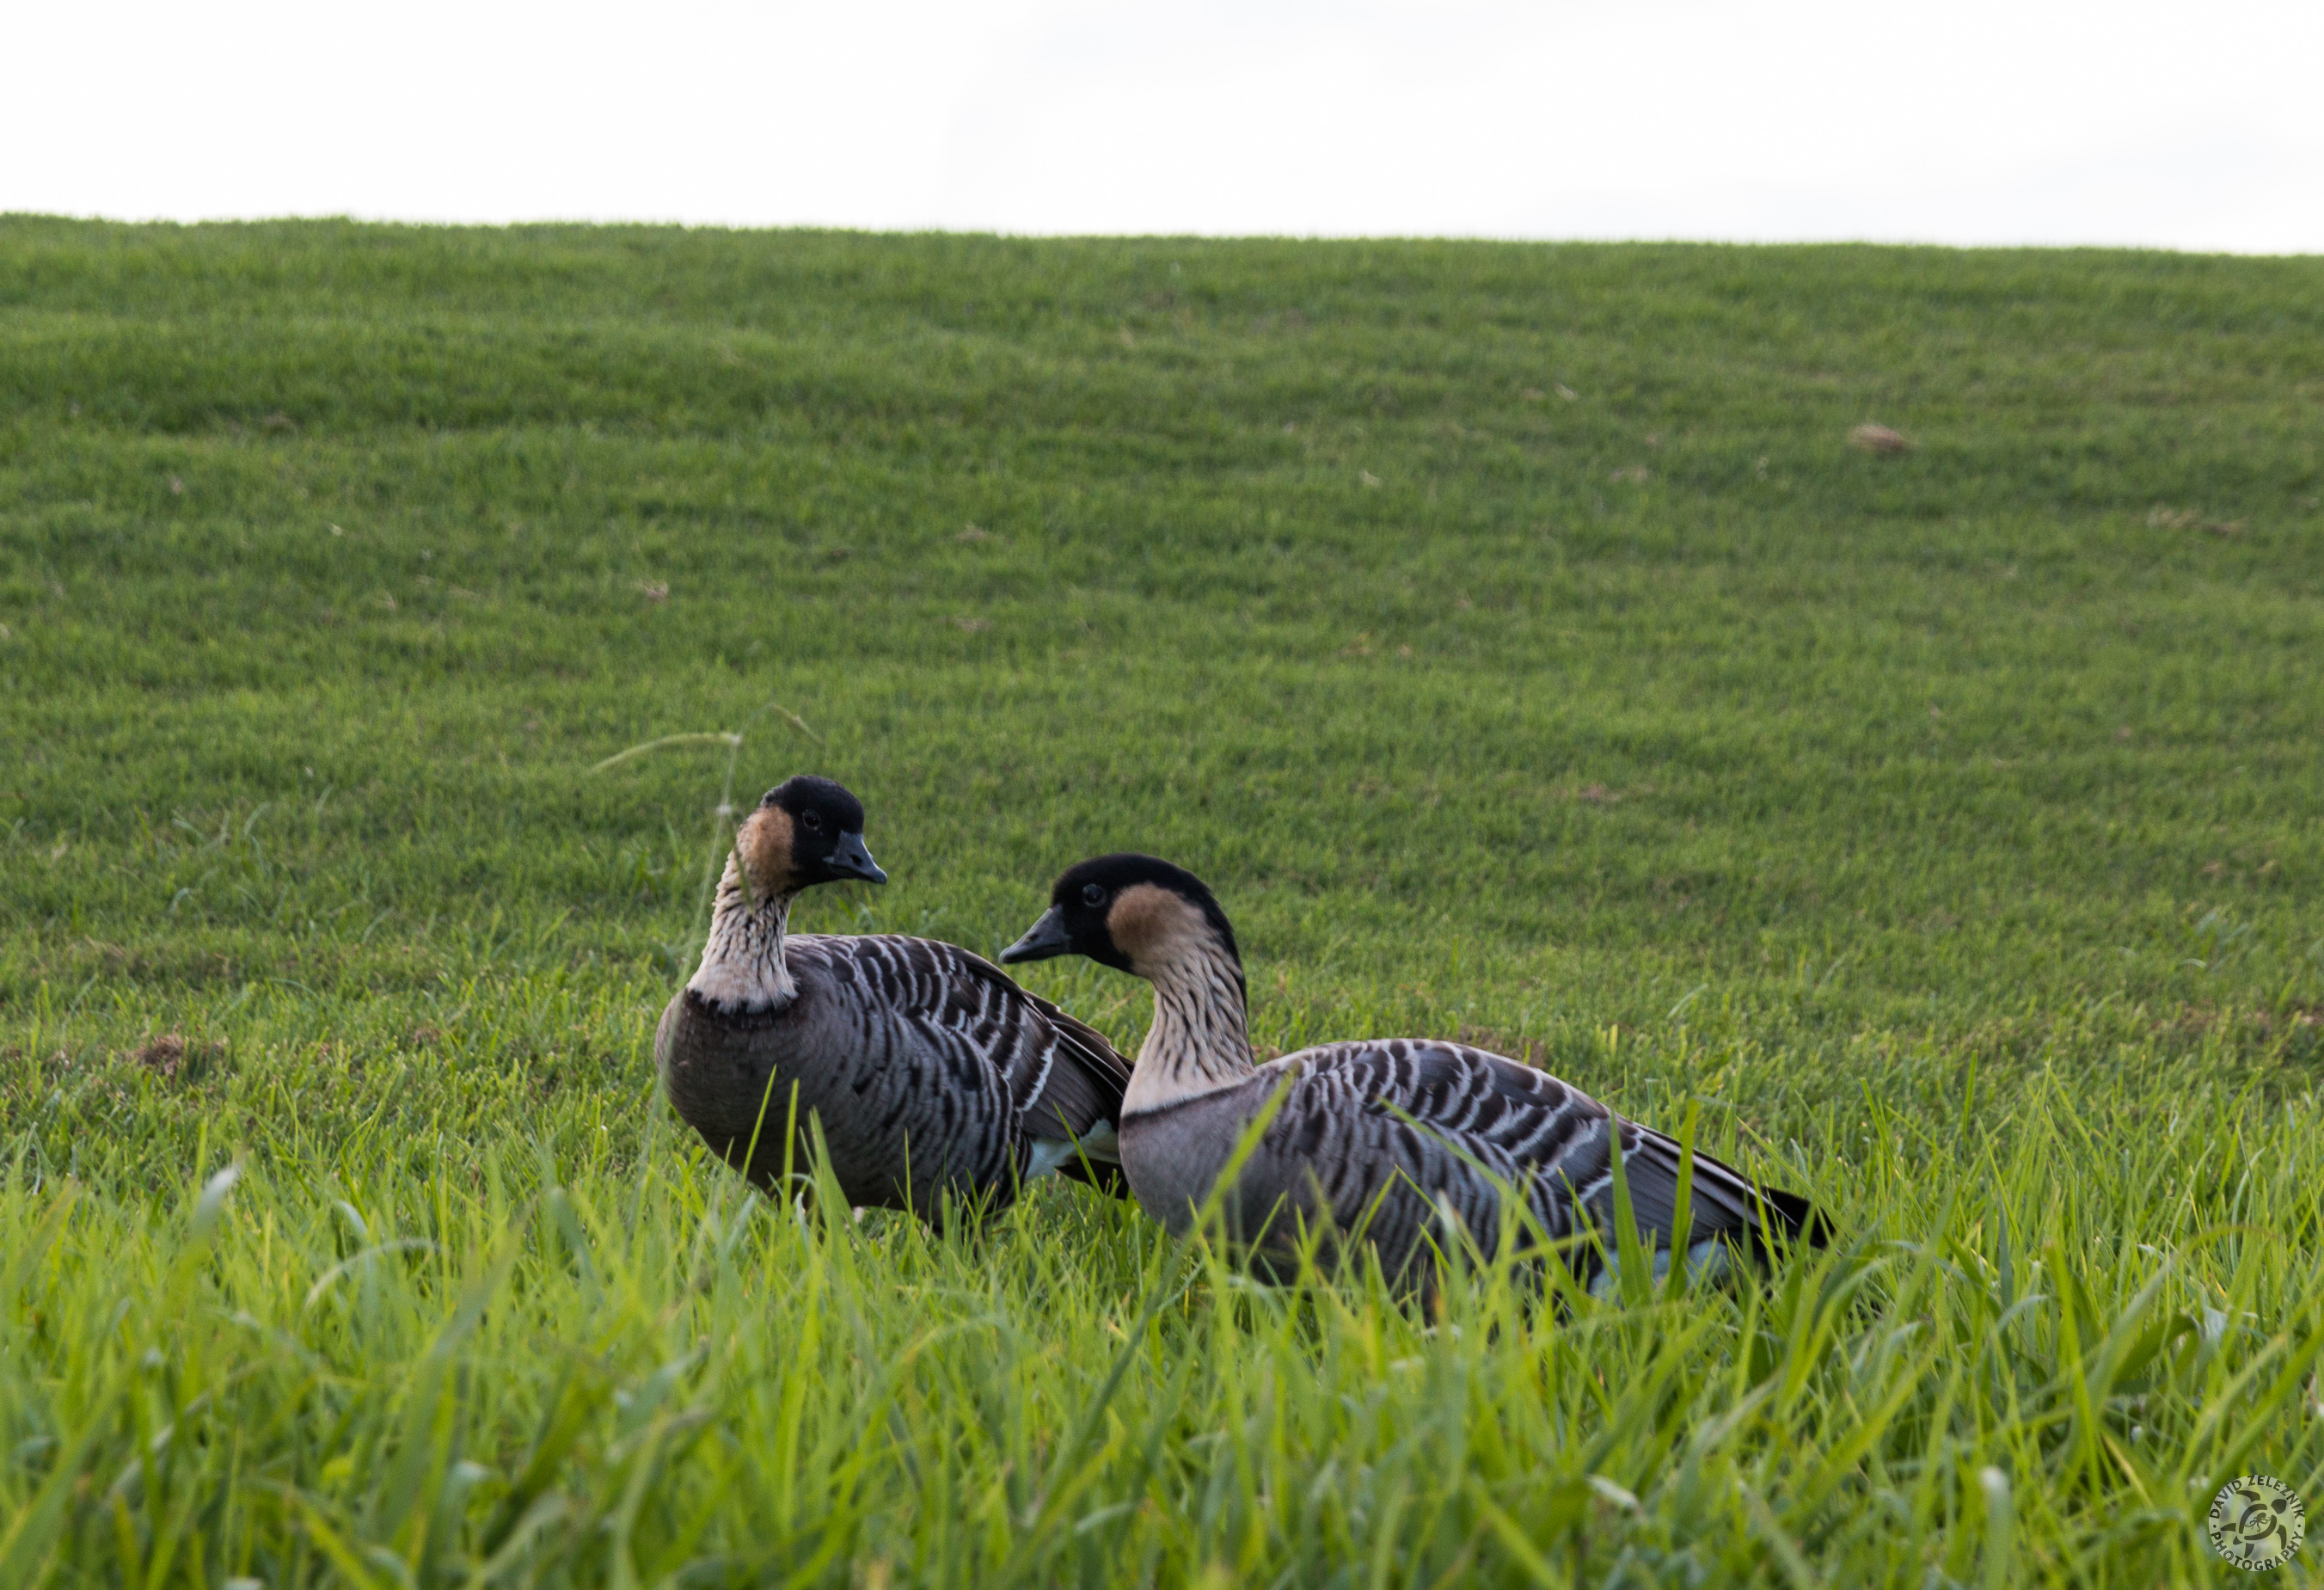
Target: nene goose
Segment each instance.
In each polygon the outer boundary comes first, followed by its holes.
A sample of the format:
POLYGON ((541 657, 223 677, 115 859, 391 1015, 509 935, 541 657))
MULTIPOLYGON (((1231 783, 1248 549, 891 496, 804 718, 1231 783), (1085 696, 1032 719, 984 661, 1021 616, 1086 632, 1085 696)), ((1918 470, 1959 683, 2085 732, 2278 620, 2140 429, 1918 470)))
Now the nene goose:
POLYGON ((658 1073, 673 1106, 716 1152, 763 1189, 780 1180, 787 1155, 796 1174, 807 1168, 811 1121, 819 1121, 835 1178, 853 1206, 906 1208, 936 1225, 947 1200, 974 1200, 989 1212, 1013 1203, 1020 1183, 1055 1170, 1120 1190, 1111 1148, 1129 1065, 1100 1034, 1019 987, 991 962, 949 944, 901 936, 787 935, 791 901, 811 885, 838 880, 886 881, 864 846, 862 806, 839 783, 803 774, 770 790, 740 827, 717 893, 712 926, 698 969, 664 1011, 654 1041, 658 1073))
MULTIPOLYGON (((1249 1243, 1259 1269, 1281 1274, 1301 1225, 1370 1242, 1392 1280, 1429 1290, 1436 1282, 1429 1249, 1444 1252, 1452 1218, 1489 1255, 1499 1236, 1500 1184, 1520 1192, 1544 1234, 1600 1296, 1613 1279, 1604 1255, 1617 1250, 1611 1144, 1618 1140, 1634 1219, 1659 1271, 1669 1263, 1683 1151, 1672 1139, 1619 1117, 1574 1087, 1529 1067, 1471 1047, 1436 1040, 1384 1040, 1324 1044, 1256 1066, 1247 1039, 1245 984, 1234 933, 1212 892, 1188 872, 1148 855, 1113 855, 1078 864, 1056 881, 1048 911, 999 958, 1015 964, 1074 952, 1153 984, 1156 1017, 1134 1066, 1118 1126, 1118 1160, 1141 1206, 1175 1234, 1185 1234, 1248 1125, 1282 1090, 1285 1095, 1222 1204, 1231 1234, 1249 1243)), ((1765 1253, 1775 1234, 1821 1244, 1827 1227, 1802 1197, 1759 1185, 1706 1154, 1695 1153, 1686 1246, 1692 1268, 1720 1272, 1733 1244, 1765 1253)))

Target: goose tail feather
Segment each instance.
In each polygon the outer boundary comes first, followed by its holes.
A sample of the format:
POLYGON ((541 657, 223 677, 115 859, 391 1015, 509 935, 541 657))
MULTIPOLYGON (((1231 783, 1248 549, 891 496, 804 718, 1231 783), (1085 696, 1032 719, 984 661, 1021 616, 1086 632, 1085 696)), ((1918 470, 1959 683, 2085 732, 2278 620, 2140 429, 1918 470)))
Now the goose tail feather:
MULTIPOLYGON (((1746 1240, 1755 1258, 1774 1259, 1778 1242, 1816 1248, 1828 1247, 1835 1234, 1829 1217, 1801 1195, 1758 1182, 1698 1148, 1692 1159, 1691 1237, 1718 1235, 1746 1240)), ((1641 1222, 1667 1230, 1674 1223, 1677 1180, 1685 1157, 1682 1145, 1663 1133, 1636 1124, 1636 1144, 1625 1151, 1634 1209, 1641 1222)))

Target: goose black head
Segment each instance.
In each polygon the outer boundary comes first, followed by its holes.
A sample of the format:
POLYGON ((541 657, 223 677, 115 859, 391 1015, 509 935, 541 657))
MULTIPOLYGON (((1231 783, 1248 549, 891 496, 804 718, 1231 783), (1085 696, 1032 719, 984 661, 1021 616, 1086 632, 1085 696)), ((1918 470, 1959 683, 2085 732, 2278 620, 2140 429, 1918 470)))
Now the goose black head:
POLYGON ((761 893, 786 896, 819 883, 847 880, 883 883, 887 874, 873 862, 863 841, 864 812, 861 802, 839 782, 812 775, 796 775, 768 792, 737 833, 737 848, 754 888, 761 893))
POLYGON ((1175 957, 1202 953, 1210 944, 1223 951, 1240 978, 1240 954, 1232 929, 1212 892, 1190 872, 1152 856, 1125 852, 1079 863, 1061 875, 1053 888, 1051 906, 1024 936, 1002 952, 1000 960, 1010 965, 1076 953, 1113 968, 1150 978, 1175 957))

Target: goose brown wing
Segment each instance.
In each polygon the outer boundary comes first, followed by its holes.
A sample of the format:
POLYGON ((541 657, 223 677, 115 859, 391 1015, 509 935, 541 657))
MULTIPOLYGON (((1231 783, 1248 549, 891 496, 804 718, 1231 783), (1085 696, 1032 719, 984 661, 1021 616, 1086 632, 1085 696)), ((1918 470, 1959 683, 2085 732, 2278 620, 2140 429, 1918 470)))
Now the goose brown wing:
POLYGON ((1521 1168, 1563 1172, 1579 1186, 1602 1168, 1609 1111, 1592 1098, 1545 1072, 1469 1046, 1425 1040, 1390 1040, 1329 1046, 1310 1053, 1323 1062, 1318 1072, 1352 1093, 1370 1112, 1406 1116, 1495 1171, 1521 1168))
POLYGON ((1570 1234, 1576 1192, 1604 1163, 1610 1116, 1596 1101, 1548 1075, 1466 1046, 1429 1040, 1388 1040, 1324 1045, 1272 1064, 1298 1078, 1268 1134, 1285 1156, 1283 1193, 1313 1176, 1340 1223, 1367 1215, 1374 1241, 1397 1263, 1416 1240, 1431 1208, 1446 1208, 1480 1236, 1496 1228, 1503 1187, 1521 1189, 1549 1237, 1570 1234))
POLYGON ((974 980, 993 1003, 1029 1012, 1010 1065, 1006 1067, 1011 1095, 1017 1102, 1027 1132, 1044 1137, 1078 1137, 1100 1123, 1118 1123, 1121 1099, 1132 1068, 1102 1034, 1050 1002, 1021 987, 998 966, 958 947, 944 946, 956 960, 963 981, 974 980))
MULTIPOLYGON (((1045 1078, 1023 1108, 1023 1130, 1031 1136, 1078 1140, 1096 1128, 1119 1127, 1122 1100, 1131 1066, 1101 1033, 1047 1001, 1016 985, 998 966, 962 951, 987 975, 1001 980, 1041 1015, 1053 1052, 1037 1074, 1045 1078)), ((1089 1150, 1061 1164, 1058 1173, 1127 1199, 1133 1194, 1111 1151, 1089 1150)))
MULTIPOLYGON (((1633 1215, 1643 1233, 1665 1242, 1672 1238, 1683 1150, 1666 1135, 1615 1116, 1600 1103, 1551 1075, 1489 1052, 1452 1043, 1397 1040, 1331 1046, 1292 1059, 1309 1061, 1311 1075, 1356 1096, 1370 1113, 1405 1116, 1440 1137, 1471 1169, 1447 1179, 1480 1203, 1494 1196, 1476 1167, 1530 1191, 1530 1199, 1553 1235, 1564 1230, 1575 1201, 1609 1229, 1614 1209, 1611 1142, 1618 1128, 1633 1215)), ((1723 1234, 1760 1240, 1763 1225, 1819 1242, 1829 1228, 1803 1197, 1761 1185, 1708 1153, 1694 1153, 1688 1242, 1723 1234)))
MULTIPOLYGON (((1017 984, 1000 966, 960 947, 932 940, 878 936, 890 952, 914 962, 915 983, 944 990, 941 1024, 957 1032, 998 1072, 1010 1097, 1017 1129, 1028 1137, 1074 1142, 1095 1129, 1118 1125, 1131 1065, 1098 1031, 1017 984)), ((1130 1197, 1129 1184, 1109 1155, 1101 1151, 1067 1160, 1058 1172, 1117 1196, 1130 1197)))
POLYGON ((817 954, 860 986, 867 1005, 929 1032, 964 1066, 974 1065, 1002 1087, 1019 1130, 1036 1137, 1078 1137, 1101 1123, 1116 1123, 1130 1066, 1099 1032, 1016 984, 999 966, 955 945, 891 934, 790 939, 795 952, 817 954))
MULTIPOLYGON (((1747 1238, 1754 1248, 1765 1247, 1769 1231, 1822 1247, 1831 1234, 1828 1220, 1801 1196, 1757 1182, 1740 1171, 1697 1148, 1693 1156, 1689 1242, 1720 1234, 1747 1238)), ((1627 1121, 1623 1122, 1624 1165, 1637 1216, 1643 1228, 1666 1232, 1674 1225, 1676 1191, 1684 1152, 1680 1143, 1662 1133, 1627 1121)))

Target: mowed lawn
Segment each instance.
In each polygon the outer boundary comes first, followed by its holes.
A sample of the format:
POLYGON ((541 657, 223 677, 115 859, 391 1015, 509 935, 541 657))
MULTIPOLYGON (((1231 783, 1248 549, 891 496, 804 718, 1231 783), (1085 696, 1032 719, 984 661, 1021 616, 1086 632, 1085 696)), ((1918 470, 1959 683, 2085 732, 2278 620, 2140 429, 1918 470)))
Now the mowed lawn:
MULTIPOLYGON (((2324 1500, 2324 263, 2098 253, 911 237, 622 228, 136 227, 11 217, 0 245, 0 1585, 267 1585, 2177 1584, 2226 1581, 2203 1518, 2227 1479, 2264 1472, 2324 1500), (1049 1184, 981 1236, 769 1205, 687 1142, 653 1087, 650 1027, 697 947, 720 811, 802 770, 853 788, 890 885, 810 895, 802 925, 928 933, 989 953, 1029 923, 1063 866, 1102 849, 1153 850, 1205 876, 1237 923, 1263 1047, 1372 1034, 1469 1035, 1817 1198, 1842 1241, 1756 1284, 1545 1308, 1496 1270, 1426 1317, 1360 1280, 1271 1292, 1083 1190, 1049 1184), (1851 446, 1861 423, 1901 432, 1909 451, 1851 446)), ((1148 1017, 1144 986, 1079 961, 1026 977, 1130 1047, 1148 1017)), ((2319 1583, 2312 1546, 2276 1582, 2319 1583)))

